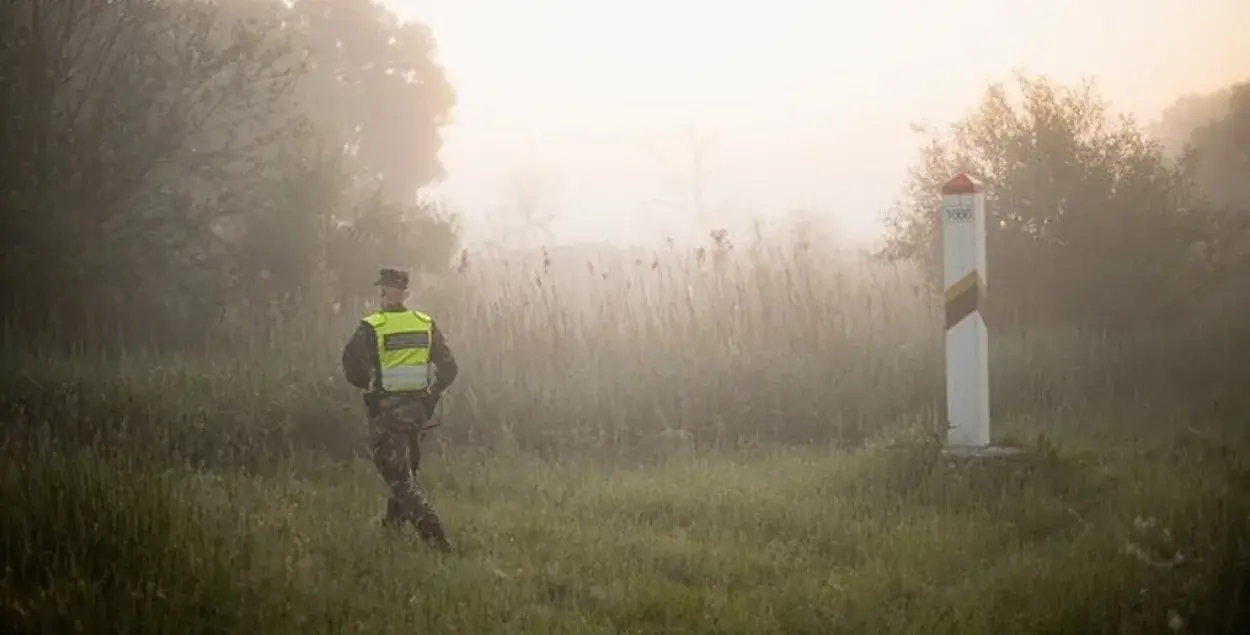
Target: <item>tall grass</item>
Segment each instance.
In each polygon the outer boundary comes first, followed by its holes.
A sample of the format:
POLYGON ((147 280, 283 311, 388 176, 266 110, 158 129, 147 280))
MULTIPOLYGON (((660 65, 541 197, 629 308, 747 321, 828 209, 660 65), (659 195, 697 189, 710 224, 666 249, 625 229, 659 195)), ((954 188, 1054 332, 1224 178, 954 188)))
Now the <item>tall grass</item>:
MULTIPOLYGON (((468 269, 416 285, 411 303, 432 313, 448 335, 464 371, 444 402, 439 437, 452 444, 554 454, 650 452, 675 443, 722 449, 781 443, 828 443, 857 447, 871 438, 913 427, 939 428, 944 423, 942 337, 939 297, 923 287, 919 272, 810 248, 762 243, 734 249, 714 247, 701 253, 560 252, 470 260, 468 269)), ((367 305, 341 300, 281 318, 281 331, 246 340, 209 358, 184 359, 141 353, 118 357, 8 358, 4 379, 16 389, 5 417, 27 431, 56 427, 61 437, 135 435, 201 461, 224 456, 251 464, 261 464, 300 448, 342 457, 359 450, 360 401, 340 377, 337 355, 367 305)), ((1084 437, 1125 436, 1119 421, 1144 417, 1150 424, 1129 423, 1136 432, 1174 432, 1195 406, 1218 404, 1226 417, 1248 412, 1238 386, 1247 373, 1227 355, 1250 340, 1238 318, 1197 319, 1151 332, 1088 333, 1069 329, 1021 330, 1011 324, 991 323, 992 405, 1000 433, 1011 435, 1053 434, 1061 428, 1084 437), (1012 428, 1032 416, 1028 430, 1012 428)))
POLYGON ((412 303, 432 313, 450 337, 462 370, 431 440, 422 477, 461 550, 443 557, 378 531, 384 488, 366 460, 362 406, 339 376, 337 355, 366 304, 326 303, 211 355, 6 356, 0 536, 7 559, 0 589, 0 626, 15 632, 602 632, 881 633, 1118 632, 1244 632, 1250 565, 1250 474, 1244 452, 1250 400, 1240 352, 1250 348, 1250 328, 1235 311, 1209 312, 1150 331, 1100 332, 991 323, 994 435, 1029 450, 1009 464, 952 463, 937 451, 943 410, 941 309, 916 272, 809 249, 762 244, 696 253, 620 254, 557 252, 473 260, 466 270, 418 285, 412 303))

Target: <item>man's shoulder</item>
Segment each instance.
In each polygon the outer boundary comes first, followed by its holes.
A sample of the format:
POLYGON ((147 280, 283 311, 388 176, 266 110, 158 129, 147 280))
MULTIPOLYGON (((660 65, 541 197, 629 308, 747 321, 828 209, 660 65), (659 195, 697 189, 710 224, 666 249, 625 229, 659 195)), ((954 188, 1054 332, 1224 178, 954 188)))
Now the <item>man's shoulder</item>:
POLYGON ((361 320, 353 330, 346 346, 350 348, 356 346, 362 346, 374 337, 376 327, 368 322, 367 320, 362 318, 361 320))
MULTIPOLYGON (((422 322, 433 325, 435 321, 432 316, 428 313, 418 309, 408 308, 390 312, 392 316, 398 315, 403 316, 407 315, 413 317, 422 322)), ((362 325, 366 325, 375 329, 385 324, 389 319, 386 311, 379 311, 364 316, 361 320, 362 325)))

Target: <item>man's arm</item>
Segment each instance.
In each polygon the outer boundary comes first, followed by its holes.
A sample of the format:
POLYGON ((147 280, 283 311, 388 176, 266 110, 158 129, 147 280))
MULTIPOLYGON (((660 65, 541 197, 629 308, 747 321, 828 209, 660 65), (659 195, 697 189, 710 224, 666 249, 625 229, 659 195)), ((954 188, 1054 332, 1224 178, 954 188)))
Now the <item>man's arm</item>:
POLYGON ((374 368, 376 364, 376 337, 374 331, 368 324, 361 322, 343 349, 341 361, 344 376, 349 383, 358 389, 369 390, 374 368))
POLYGON ((447 389, 455 380, 458 374, 458 365, 444 335, 439 329, 436 323, 432 327, 430 357, 436 368, 435 384, 430 389, 435 395, 439 395, 447 389))

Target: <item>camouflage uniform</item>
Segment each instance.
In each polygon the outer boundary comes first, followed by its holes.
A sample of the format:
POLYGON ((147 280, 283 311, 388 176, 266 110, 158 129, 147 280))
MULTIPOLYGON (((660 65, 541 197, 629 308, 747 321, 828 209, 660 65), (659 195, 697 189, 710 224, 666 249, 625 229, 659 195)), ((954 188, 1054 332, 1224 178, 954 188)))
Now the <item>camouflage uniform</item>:
POLYGON ((427 405, 417 398, 406 396, 388 396, 379 398, 369 417, 374 461, 391 491, 383 524, 391 527, 412 521, 422 537, 441 547, 445 547, 448 542, 438 516, 430 506, 416 478, 420 458, 419 435, 428 418, 427 405))
MULTIPOLYGON (((439 518, 430 506, 416 478, 420 457, 420 434, 441 395, 459 374, 456 361, 436 324, 432 325, 430 344, 430 359, 437 371, 431 390, 421 393, 381 394, 374 389, 373 380, 379 370, 376 333, 370 325, 362 321, 343 350, 342 365, 345 378, 354 386, 365 391, 364 398, 372 435, 372 451, 375 463, 390 491, 384 526, 395 527, 411 521, 421 537, 440 549, 449 549, 449 543, 439 518)), ((388 306, 385 311, 404 311, 404 306, 388 306)))

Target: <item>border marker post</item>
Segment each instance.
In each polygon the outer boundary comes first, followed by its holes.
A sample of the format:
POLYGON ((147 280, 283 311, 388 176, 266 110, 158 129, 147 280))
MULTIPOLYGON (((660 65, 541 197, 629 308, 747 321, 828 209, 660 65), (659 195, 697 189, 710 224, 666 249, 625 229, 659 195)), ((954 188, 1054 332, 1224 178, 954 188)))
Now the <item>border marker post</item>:
POLYGON ((982 186, 964 173, 959 173, 940 188, 942 197, 940 223, 943 249, 945 298, 945 368, 948 426, 946 443, 949 449, 973 450, 986 449, 990 444, 989 374, 988 365, 988 331, 981 312, 986 288, 986 222, 985 195, 982 186))

